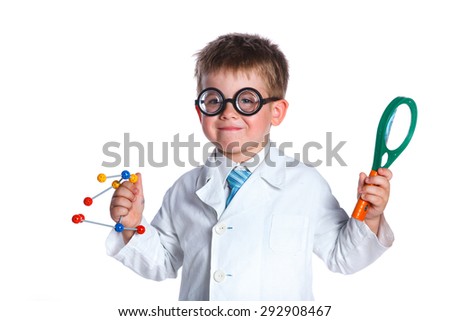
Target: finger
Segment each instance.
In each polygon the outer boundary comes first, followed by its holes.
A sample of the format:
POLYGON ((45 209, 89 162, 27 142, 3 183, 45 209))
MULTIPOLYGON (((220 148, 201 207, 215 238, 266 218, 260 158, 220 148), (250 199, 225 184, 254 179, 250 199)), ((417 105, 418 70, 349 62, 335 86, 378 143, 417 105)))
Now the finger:
POLYGON ((122 186, 123 188, 128 190, 135 195, 138 193, 138 189, 137 189, 135 184, 130 182, 131 181, 126 181, 121 184, 121 188, 122 186))
POLYGON ((126 217, 129 213, 129 209, 125 207, 117 206, 111 208, 111 217, 114 221, 118 222, 121 217, 126 217))
POLYGON ((379 168, 377 172, 378 174, 379 175, 386 178, 386 179, 391 180, 393 176, 393 174, 391 170, 387 168, 379 168))
POLYGON ((112 198, 115 199, 113 198, 121 197, 126 198, 132 201, 133 200, 136 198, 137 190, 134 185, 130 182, 123 182, 117 189, 114 193, 112 198))
POLYGON ((388 195, 388 194, 384 188, 374 185, 366 185, 363 187, 362 196, 366 197, 369 196, 374 196, 379 197, 383 199, 387 199, 388 195))
POLYGON ((364 186, 365 182, 365 180, 367 176, 365 173, 361 172, 359 175, 358 185, 357 194, 357 198, 359 198, 359 197, 362 192, 362 187, 364 186))
POLYGON ((363 200, 369 203, 370 203, 371 207, 372 208, 376 210, 381 212, 384 210, 384 206, 385 202, 383 198, 375 194, 362 194, 361 197, 363 200))
POLYGON ((113 197, 111 201, 111 208, 118 207, 123 207, 129 209, 131 209, 133 203, 130 200, 130 199, 123 197, 113 197))
POLYGON ((365 183, 369 185, 374 185, 379 186, 387 190, 391 189, 390 188, 390 184, 388 178, 383 176, 370 176, 365 179, 365 183))

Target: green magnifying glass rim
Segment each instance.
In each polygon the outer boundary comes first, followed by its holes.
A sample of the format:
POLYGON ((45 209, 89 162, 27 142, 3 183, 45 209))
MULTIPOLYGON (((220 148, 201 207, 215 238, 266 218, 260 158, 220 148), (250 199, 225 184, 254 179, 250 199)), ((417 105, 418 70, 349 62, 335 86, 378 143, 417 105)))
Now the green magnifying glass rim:
POLYGON ((378 126, 372 170, 377 170, 381 167, 388 168, 406 148, 410 142, 415 131, 417 120, 417 106, 413 99, 406 97, 395 97, 386 108, 382 115, 378 126), (403 142, 395 149, 391 150, 385 145, 393 118, 398 108, 401 104, 405 104, 409 107, 411 114, 411 123, 407 134, 403 142), (386 163, 382 165, 383 157, 387 153, 387 158, 386 163))

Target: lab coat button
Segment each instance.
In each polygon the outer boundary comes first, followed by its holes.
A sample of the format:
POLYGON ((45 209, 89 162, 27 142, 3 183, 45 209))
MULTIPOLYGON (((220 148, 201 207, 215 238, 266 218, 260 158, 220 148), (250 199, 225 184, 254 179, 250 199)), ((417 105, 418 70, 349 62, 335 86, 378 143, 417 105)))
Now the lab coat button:
POLYGON ((226 225, 222 223, 223 224, 216 225, 215 228, 215 232, 219 235, 221 235, 225 233, 227 229, 227 226, 226 225))
POLYGON ((213 275, 213 278, 216 282, 220 283, 224 281, 226 276, 224 272, 220 270, 216 270, 218 271, 215 271, 213 275))

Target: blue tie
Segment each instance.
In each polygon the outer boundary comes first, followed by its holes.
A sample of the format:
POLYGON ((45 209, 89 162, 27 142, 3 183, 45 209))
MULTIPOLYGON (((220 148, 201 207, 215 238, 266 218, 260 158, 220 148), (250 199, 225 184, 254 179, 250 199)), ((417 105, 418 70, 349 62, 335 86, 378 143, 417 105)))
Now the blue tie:
POLYGON ((233 169, 230 173, 227 178, 228 185, 231 190, 229 195, 226 201, 226 208, 230 202, 237 192, 248 178, 251 174, 251 172, 247 170, 233 169))

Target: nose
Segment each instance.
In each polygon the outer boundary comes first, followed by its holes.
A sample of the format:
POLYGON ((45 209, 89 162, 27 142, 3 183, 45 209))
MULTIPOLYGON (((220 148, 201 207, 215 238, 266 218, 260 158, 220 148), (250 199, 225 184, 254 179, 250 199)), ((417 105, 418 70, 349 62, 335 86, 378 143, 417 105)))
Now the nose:
POLYGON ((229 118, 236 118, 238 115, 237 111, 235 109, 233 104, 232 99, 225 99, 224 102, 224 108, 220 116, 222 118, 228 119, 229 118))

